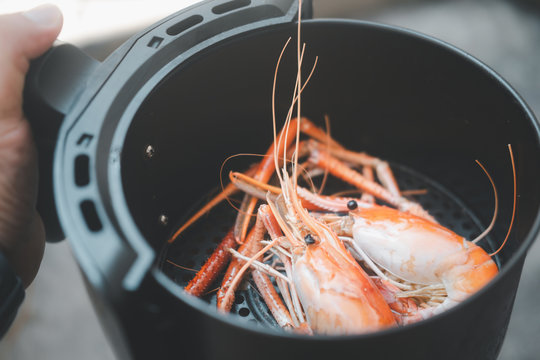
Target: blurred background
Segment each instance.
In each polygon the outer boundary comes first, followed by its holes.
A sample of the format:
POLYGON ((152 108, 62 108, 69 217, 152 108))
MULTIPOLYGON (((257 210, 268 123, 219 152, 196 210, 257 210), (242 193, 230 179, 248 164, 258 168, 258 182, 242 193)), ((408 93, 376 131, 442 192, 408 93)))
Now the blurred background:
MULTIPOLYGON (((315 17, 333 17, 366 19, 405 27, 440 38, 468 52, 487 64, 504 77, 522 96, 536 114, 540 115, 540 0, 364 0, 314 0, 315 17)), ((40 272, 28 290, 26 299, 13 326, 0 344, 0 359, 80 359, 115 359, 96 318, 68 243, 64 243, 48 245, 40 272)), ((59 39, 79 46, 92 56, 101 60, 135 32, 174 12, 197 2, 193 0, 53 0, 64 12, 65 24, 59 39)), ((540 241, 531 248, 527 258, 508 331, 499 359, 538 359, 540 355, 540 318, 537 307, 540 302, 539 278, 540 274, 540 241)), ((44 2, 32 0, 0 0, 0 14, 27 9, 44 2)))

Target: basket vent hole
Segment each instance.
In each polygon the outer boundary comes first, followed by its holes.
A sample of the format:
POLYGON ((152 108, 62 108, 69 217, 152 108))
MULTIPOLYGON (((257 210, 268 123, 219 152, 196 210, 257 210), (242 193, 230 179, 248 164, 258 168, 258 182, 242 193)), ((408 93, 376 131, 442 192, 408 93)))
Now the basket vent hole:
POLYGON ((90 231, 95 232, 99 231, 103 228, 102 223, 97 213, 95 205, 93 201, 89 200, 84 200, 86 201, 81 202, 80 207, 85 221, 87 226, 90 231))
POLYGON ((242 304, 244 301, 244 297, 241 295, 237 295, 235 298, 235 304, 242 304))
POLYGON ((167 34, 173 36, 177 35, 202 22, 204 18, 200 15, 193 15, 173 25, 166 30, 167 34))
POLYGON ((88 185, 90 180, 89 173, 89 157, 86 155, 78 155, 75 160, 75 169, 74 167, 75 175, 75 182, 77 186, 82 187, 88 185))
POLYGON ((247 308, 241 308, 238 312, 239 315, 243 317, 245 317, 249 316, 250 312, 251 311, 247 308))
POLYGON ((147 45, 148 47, 156 49, 159 47, 164 39, 161 37, 154 36, 149 42, 147 45))
POLYGON ((251 2, 250 0, 234 0, 218 5, 212 8, 212 12, 219 15, 238 9, 242 7, 248 6, 251 2))

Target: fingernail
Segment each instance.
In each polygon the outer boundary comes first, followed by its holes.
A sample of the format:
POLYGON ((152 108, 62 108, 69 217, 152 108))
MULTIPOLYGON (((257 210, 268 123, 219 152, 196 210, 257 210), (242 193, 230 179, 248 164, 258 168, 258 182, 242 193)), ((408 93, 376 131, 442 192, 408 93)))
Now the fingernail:
POLYGON ((32 21, 41 27, 52 27, 56 25, 61 20, 62 16, 61 12, 57 6, 50 4, 44 4, 29 10, 22 13, 25 17, 32 21))

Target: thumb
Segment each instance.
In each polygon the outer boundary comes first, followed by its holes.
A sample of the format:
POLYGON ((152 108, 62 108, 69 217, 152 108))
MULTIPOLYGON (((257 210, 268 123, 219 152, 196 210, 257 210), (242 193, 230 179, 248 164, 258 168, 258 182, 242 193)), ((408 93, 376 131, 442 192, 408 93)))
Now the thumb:
POLYGON ((61 11, 55 5, 43 5, 25 12, 5 15, 0 15, 0 100, 0 134, 10 130, 23 118, 21 103, 25 76, 29 66, 30 60, 44 53, 53 43, 60 31, 63 21, 61 11))

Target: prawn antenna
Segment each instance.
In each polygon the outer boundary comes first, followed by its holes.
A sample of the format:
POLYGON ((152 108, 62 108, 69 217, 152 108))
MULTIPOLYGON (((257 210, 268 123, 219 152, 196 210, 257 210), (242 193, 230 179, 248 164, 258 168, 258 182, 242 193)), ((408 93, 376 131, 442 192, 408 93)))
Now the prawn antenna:
MULTIPOLYGON (((332 139, 331 136, 330 121, 329 117, 326 113, 324 116, 326 131, 326 150, 329 154, 330 152, 330 144, 332 139)), ((323 191, 327 181, 329 171, 327 167, 326 169, 325 167, 323 177, 320 188, 318 192, 319 195, 321 195, 323 191)))
POLYGON ((495 223, 497 217, 498 211, 498 196, 496 187, 494 182, 490 174, 489 173, 480 161, 476 160, 475 159, 476 162, 482 169, 488 178, 492 186, 493 191, 494 195, 495 204, 494 207, 494 211, 490 225, 477 237, 471 242, 476 243, 487 236, 492 229, 495 223))
POLYGON ((281 61, 284 53, 288 45, 291 40, 290 36, 284 45, 278 58, 277 63, 275 69, 273 84, 272 91, 272 118, 273 128, 274 144, 276 144, 274 148, 274 163, 277 175, 281 183, 282 179, 279 172, 278 157, 278 150, 282 140, 281 135, 278 143, 277 138, 276 112, 275 102, 278 72, 281 61))
POLYGON ((510 223, 505 239, 501 245, 496 251, 489 255, 491 257, 495 255, 503 248, 507 241, 511 232, 513 225, 515 217, 516 210, 517 196, 517 186, 516 175, 515 162, 511 144, 508 144, 509 153, 510 155, 513 173, 513 206, 512 215, 510 223))

